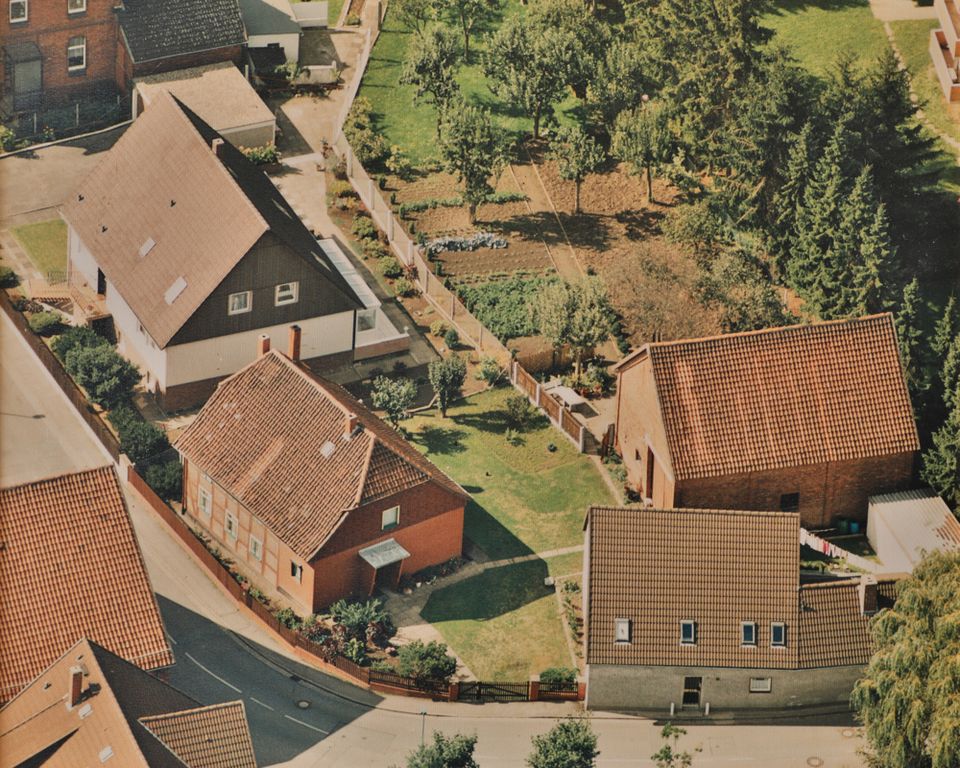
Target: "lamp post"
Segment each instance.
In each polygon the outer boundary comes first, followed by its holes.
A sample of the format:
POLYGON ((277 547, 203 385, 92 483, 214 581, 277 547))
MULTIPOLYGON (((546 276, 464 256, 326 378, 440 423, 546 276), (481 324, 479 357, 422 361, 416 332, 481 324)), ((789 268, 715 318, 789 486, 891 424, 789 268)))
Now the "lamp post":
POLYGON ((425 740, 425 720, 427 713, 426 709, 420 711, 421 719, 421 740, 420 744, 421 748, 424 746, 425 740))

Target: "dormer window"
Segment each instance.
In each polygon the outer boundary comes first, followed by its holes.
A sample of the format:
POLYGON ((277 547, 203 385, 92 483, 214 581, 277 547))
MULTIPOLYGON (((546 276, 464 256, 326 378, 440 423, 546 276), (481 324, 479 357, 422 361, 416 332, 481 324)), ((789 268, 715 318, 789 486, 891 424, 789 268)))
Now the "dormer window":
POLYGON ((685 620, 680 622, 680 641, 681 645, 695 645, 697 642, 697 622, 690 620, 685 620))
POLYGON ((384 530, 395 527, 399 524, 399 514, 400 510, 398 505, 382 511, 382 530, 384 530))
POLYGON ((290 282, 277 285, 275 291, 275 306, 281 306, 298 302, 299 282, 290 282))
POLYGON ((776 622, 771 624, 771 647, 786 647, 786 626, 784 623, 776 622))
POLYGON ((757 624, 752 622, 741 622, 741 645, 746 646, 757 646, 757 624))
POLYGON ((629 644, 631 641, 631 620, 624 618, 617 618, 615 621, 615 643, 620 644, 629 644))

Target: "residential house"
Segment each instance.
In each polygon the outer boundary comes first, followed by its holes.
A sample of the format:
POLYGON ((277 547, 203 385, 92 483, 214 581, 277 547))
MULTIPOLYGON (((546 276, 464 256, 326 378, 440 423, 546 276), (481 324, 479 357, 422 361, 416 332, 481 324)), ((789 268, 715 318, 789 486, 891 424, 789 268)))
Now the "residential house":
POLYGON ((115 91, 116 35, 115 0, 6 0, 6 12, 0 18, 0 39, 2 46, 2 95, 0 109, 4 115, 66 105, 96 96, 113 95, 115 91))
POLYGON ((587 707, 595 709, 666 711, 689 710, 777 709, 845 703, 873 653, 868 618, 894 600, 894 581, 868 576, 811 582, 800 579, 799 514, 777 512, 593 507, 585 522, 584 590, 587 707))
POLYGON ((260 358, 224 381, 176 442, 184 467, 184 509, 191 522, 208 533, 258 589, 308 615, 344 596, 369 596, 376 587, 396 587, 401 576, 461 555, 464 515, 468 495, 390 427, 338 385, 317 376, 299 362, 300 328, 290 328, 287 356, 271 349, 268 336, 260 340, 260 358))
POLYGON ((631 484, 647 503, 660 508, 689 507, 798 511, 805 528, 825 527, 839 516, 864 521, 870 495, 909 488, 919 441, 912 410, 900 364, 892 316, 885 314, 856 319, 801 325, 698 339, 648 344, 618 363, 617 427, 616 442, 631 484))
POLYGON ((31 684, 0 710, 0 763, 4 766, 44 766, 48 768, 70 768, 105 764, 136 768, 211 768, 219 766, 234 768, 257 768, 243 700, 204 706, 91 640, 84 639, 73 644, 43 670, 31 684))
POLYGON ((356 357, 391 351, 410 343, 408 335, 396 332, 365 283, 340 269, 324 244, 317 241, 266 175, 171 94, 160 92, 64 205, 61 212, 68 226, 68 265, 70 285, 89 294, 91 306, 112 317, 120 352, 142 368, 147 388, 157 393, 165 409, 174 410, 203 402, 219 380, 254 360, 257 336, 284 331, 293 322, 302 328, 303 357, 333 367, 354 362, 356 347, 374 345, 356 357))
POLYGON ((960 523, 942 498, 928 488, 908 491, 874 496, 869 499, 869 509, 866 532, 868 541, 886 572, 911 573, 925 555, 938 551, 960 551, 960 523))
POLYGON ((144 670, 160 671, 174 663, 157 605, 114 468, 107 466, 0 489, 0 628, 0 702, 11 699, 82 637, 87 637, 144 670))
POLYGON ((960 38, 960 3, 956 0, 934 0, 936 15, 941 27, 931 30, 929 48, 930 56, 945 98, 949 102, 960 101, 960 38))
POLYGON ((239 66, 243 63, 246 35, 237 0, 121 0, 118 15, 120 43, 117 48, 116 69, 116 83, 125 93, 130 92, 135 78, 221 62, 231 62, 239 66))

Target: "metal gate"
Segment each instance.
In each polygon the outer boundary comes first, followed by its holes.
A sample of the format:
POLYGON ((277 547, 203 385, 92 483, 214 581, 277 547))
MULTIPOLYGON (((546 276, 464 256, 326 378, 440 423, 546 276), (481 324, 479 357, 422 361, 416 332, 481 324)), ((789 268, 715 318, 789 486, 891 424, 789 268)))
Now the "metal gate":
POLYGON ((529 701, 529 686, 528 682, 514 683, 471 681, 460 683, 458 700, 464 701, 489 702, 487 701, 502 702, 529 701))

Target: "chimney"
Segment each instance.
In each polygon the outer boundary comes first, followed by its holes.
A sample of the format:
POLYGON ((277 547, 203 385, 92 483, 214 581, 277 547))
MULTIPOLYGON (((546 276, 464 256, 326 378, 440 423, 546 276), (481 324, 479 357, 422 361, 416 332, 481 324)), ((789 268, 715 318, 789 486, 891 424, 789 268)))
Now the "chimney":
POLYGON ((861 611, 864 616, 871 616, 877 612, 878 608, 878 591, 877 580, 875 576, 871 574, 862 574, 858 589, 861 611))
POLYGON ((270 337, 266 334, 261 334, 258 338, 258 358, 262 357, 270 351, 270 337))
POLYGON ((295 324, 290 326, 289 330, 288 345, 288 355, 289 359, 295 362, 300 362, 301 346, 301 327, 295 324))
POLYGON ((77 666, 70 668, 70 684, 68 704, 68 709, 71 709, 79 704, 81 700, 82 689, 83 685, 83 669, 77 666))
POLYGON ((345 437, 349 438, 357 428, 358 424, 358 419, 356 413, 348 412, 346 417, 345 430, 345 437))
POLYGON ((222 157, 223 151, 224 140, 220 137, 212 138, 211 144, 211 148, 215 156, 222 157))

